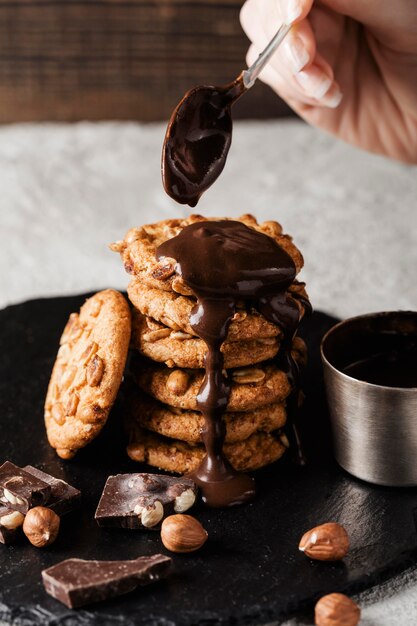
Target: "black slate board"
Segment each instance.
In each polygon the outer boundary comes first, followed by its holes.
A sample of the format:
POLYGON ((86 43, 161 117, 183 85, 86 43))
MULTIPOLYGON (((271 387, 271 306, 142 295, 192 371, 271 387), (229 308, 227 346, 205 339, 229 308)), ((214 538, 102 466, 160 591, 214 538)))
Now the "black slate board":
POLYGON ((175 571, 168 580, 118 599, 77 611, 70 611, 45 594, 41 582, 41 570, 67 557, 118 559, 164 551, 157 533, 98 529, 92 517, 107 475, 114 473, 143 469, 126 458, 117 407, 99 439, 70 462, 60 461, 48 446, 43 427, 43 401, 60 334, 69 313, 78 309, 86 296, 33 300, 0 312, 0 460, 10 459, 19 465, 33 464, 81 488, 84 499, 83 511, 64 519, 59 539, 50 549, 38 550, 23 542, 14 546, 0 546, 0 623, 22 625, 77 626, 95 624, 102 626, 130 625, 169 626, 179 625, 260 624, 282 619, 300 611, 309 611, 320 595, 335 591, 352 592, 366 588, 413 563, 417 555, 417 538, 413 515, 417 502, 417 489, 390 489, 371 486, 352 478, 337 466, 331 457, 327 419, 318 349, 320 337, 336 320, 317 312, 304 323, 303 333, 309 345, 310 361, 306 379, 307 402, 305 406, 303 430, 311 462, 307 468, 294 467, 287 459, 259 473, 260 497, 249 506, 216 512, 202 507, 194 511, 209 532, 210 540, 201 551, 193 555, 174 555, 175 571), (306 529, 329 520, 341 522, 350 533, 352 548, 344 563, 330 564, 311 561, 297 550, 299 538, 306 529))

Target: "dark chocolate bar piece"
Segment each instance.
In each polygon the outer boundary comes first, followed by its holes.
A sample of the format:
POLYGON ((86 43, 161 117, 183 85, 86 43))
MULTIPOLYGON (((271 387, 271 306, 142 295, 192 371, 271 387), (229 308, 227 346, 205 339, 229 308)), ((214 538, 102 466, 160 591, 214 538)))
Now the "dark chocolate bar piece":
POLYGON ((80 505, 81 497, 81 492, 64 481, 56 478, 32 466, 28 465, 23 468, 26 472, 50 485, 51 489, 50 497, 46 503, 46 506, 61 516, 72 511, 80 505))
POLYGON ((70 608, 77 608, 85 605, 128 593, 141 586, 156 582, 167 575, 171 566, 171 559, 161 554, 157 554, 149 557, 143 556, 134 560, 120 561, 91 561, 74 558, 63 561, 41 572, 45 591, 70 608))
POLYGON ((6 507, 0 507, 0 543, 7 544, 11 544, 16 541, 20 533, 24 518, 20 513, 6 507))
POLYGON ((6 461, 0 468, 0 502, 8 507, 26 514, 29 509, 36 506, 45 504, 50 497, 51 489, 50 485, 8 461, 6 461))
POLYGON ((194 503, 196 499, 197 487, 191 479, 144 473, 137 473, 133 474, 119 474, 108 478, 95 514, 95 518, 99 526, 106 527, 118 527, 132 529, 143 528, 158 529, 164 517, 173 513, 182 513, 189 509, 194 503))

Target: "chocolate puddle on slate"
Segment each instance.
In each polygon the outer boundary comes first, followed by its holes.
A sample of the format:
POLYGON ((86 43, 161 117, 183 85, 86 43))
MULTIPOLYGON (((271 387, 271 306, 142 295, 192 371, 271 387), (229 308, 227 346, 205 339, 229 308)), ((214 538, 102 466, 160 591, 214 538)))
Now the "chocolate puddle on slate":
MULTIPOLYGON (((291 257, 270 237, 234 220, 196 222, 187 226, 175 237, 166 241, 157 248, 156 255, 158 260, 168 257, 176 260, 175 271, 193 291, 197 298, 197 303, 191 314, 190 323, 196 334, 204 340, 208 348, 205 360, 205 376, 197 398, 197 404, 205 419, 202 436, 207 455, 191 476, 202 490, 203 499, 209 506, 222 507, 244 503, 255 496, 255 481, 247 475, 234 470, 223 453, 225 427, 222 416, 226 408, 230 392, 230 382, 224 369, 224 358, 220 349, 227 336, 229 326, 236 309, 237 302, 244 300, 259 310, 267 319, 280 327, 284 333, 277 359, 279 366, 288 374, 293 390, 292 395, 294 399, 291 404, 296 404, 298 381, 298 367, 291 355, 291 343, 300 321, 299 308, 295 299, 285 292, 295 279, 296 269, 291 257)), ((295 445, 300 443, 293 420, 295 445)), ((301 463, 305 457, 298 447, 298 457, 301 463)))
POLYGON ((167 129, 163 146, 161 167, 163 183, 166 192, 177 202, 195 207, 202 194, 214 183, 224 169, 232 138, 232 129, 231 106, 246 90, 243 83, 243 78, 241 74, 234 82, 223 86, 199 86, 188 91, 172 113, 167 129))

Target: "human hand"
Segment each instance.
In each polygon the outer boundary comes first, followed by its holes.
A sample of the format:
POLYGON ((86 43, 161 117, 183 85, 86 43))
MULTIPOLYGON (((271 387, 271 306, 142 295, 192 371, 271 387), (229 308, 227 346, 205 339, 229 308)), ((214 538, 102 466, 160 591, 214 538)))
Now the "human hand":
POLYGON ((246 0, 241 11, 241 24, 252 43, 247 54, 248 66, 252 63, 273 36, 282 22, 295 24, 269 63, 259 77, 269 85, 302 117, 311 124, 320 127, 361 148, 412 163, 417 163, 417 2, 412 0, 318 0, 313 5, 313 0, 246 0))

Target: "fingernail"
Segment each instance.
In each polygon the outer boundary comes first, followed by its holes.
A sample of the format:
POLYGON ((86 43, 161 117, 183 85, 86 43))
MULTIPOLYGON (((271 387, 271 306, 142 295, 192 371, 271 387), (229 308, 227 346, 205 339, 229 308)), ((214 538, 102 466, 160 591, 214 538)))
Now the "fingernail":
POLYGON ((302 11, 302 6, 299 0, 287 0, 287 4, 283 8, 283 19, 286 24, 291 24, 301 15, 302 11))
POLYGON ((291 71, 295 74, 299 72, 308 63, 309 59, 309 55, 302 41, 299 37, 294 37, 289 40, 288 38, 283 42, 282 47, 284 53, 288 61, 291 71))
POLYGON ((324 103, 327 107, 332 108, 337 108, 341 102, 343 98, 343 95, 341 91, 337 90, 333 95, 327 98, 326 96, 324 103))
POLYGON ((309 70, 298 72, 295 76, 296 79, 309 96, 320 100, 327 92, 331 86, 333 81, 323 71, 310 71, 310 67, 309 70))

